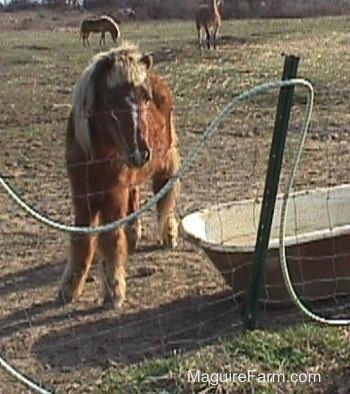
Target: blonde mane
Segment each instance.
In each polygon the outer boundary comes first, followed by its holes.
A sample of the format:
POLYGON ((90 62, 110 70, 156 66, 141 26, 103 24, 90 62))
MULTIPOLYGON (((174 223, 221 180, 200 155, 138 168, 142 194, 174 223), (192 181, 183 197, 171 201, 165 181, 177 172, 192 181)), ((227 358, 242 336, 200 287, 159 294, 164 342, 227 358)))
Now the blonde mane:
POLYGON ((118 25, 114 19, 107 15, 103 15, 99 18, 101 19, 109 21, 115 28, 117 32, 117 38, 120 37, 121 33, 118 25))
POLYGON ((137 46, 129 43, 123 43, 121 46, 98 54, 94 57, 91 64, 83 71, 74 88, 72 106, 75 135, 77 140, 87 157, 92 157, 90 132, 89 127, 89 116, 93 114, 95 103, 95 80, 97 68, 100 64, 109 61, 112 65, 106 72, 106 83, 108 88, 113 88, 124 83, 129 83, 138 86, 142 85, 145 81, 147 77, 147 67, 141 60, 143 55, 140 51, 137 46))

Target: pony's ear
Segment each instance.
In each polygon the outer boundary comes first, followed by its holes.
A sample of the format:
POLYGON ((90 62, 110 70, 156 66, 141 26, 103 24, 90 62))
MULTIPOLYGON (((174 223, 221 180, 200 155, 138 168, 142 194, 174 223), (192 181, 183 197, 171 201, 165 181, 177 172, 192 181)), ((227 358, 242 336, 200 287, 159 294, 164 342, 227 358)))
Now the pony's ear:
POLYGON ((113 53, 109 53, 105 54, 101 59, 100 58, 96 64, 94 74, 97 76, 101 75, 109 71, 114 65, 116 61, 116 58, 114 53, 112 52, 113 53))
POLYGON ((143 55, 140 60, 140 62, 141 62, 145 64, 147 69, 151 68, 153 64, 153 55, 151 54, 143 54, 143 55))
POLYGON ((105 60, 105 65, 107 69, 109 69, 113 67, 116 61, 116 58, 114 53, 110 53, 110 55, 109 53, 105 60))
POLYGON ((110 71, 114 65, 116 61, 116 58, 114 53, 109 53, 107 54, 106 54, 97 61, 94 68, 92 78, 95 81, 96 85, 94 86, 98 86, 98 84, 104 76, 108 75, 110 71))

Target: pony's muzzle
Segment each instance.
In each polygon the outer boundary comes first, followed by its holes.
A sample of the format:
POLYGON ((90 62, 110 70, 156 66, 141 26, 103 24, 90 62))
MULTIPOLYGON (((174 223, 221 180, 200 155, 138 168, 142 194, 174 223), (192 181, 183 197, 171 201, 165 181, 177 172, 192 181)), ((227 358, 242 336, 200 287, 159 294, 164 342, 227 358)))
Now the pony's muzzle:
POLYGON ((151 152, 149 148, 144 148, 146 149, 139 151, 141 150, 137 149, 133 152, 131 153, 129 157, 129 161, 132 167, 140 168, 141 167, 145 165, 151 158, 151 152))

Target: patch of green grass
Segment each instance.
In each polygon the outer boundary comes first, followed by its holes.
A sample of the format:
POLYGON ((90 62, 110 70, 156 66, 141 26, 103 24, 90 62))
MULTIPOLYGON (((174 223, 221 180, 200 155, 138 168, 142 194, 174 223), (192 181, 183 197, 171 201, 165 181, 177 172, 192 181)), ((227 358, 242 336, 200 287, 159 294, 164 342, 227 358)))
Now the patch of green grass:
POLYGON ((117 373, 109 372, 105 381, 100 388, 102 392, 107 393, 111 392, 116 393, 130 393, 141 394, 147 392, 155 392, 159 393, 176 392, 180 393, 183 388, 182 382, 177 377, 181 375, 178 357, 174 356, 173 357, 161 359, 153 361, 144 361, 141 366, 137 365, 132 366, 117 373))
MULTIPOLYGON (((166 358, 145 361, 138 364, 110 371, 98 390, 105 393, 196 393, 208 386, 207 392, 239 393, 254 390, 260 393, 289 392, 311 393, 332 386, 335 374, 340 377, 349 370, 348 362, 350 355, 350 345, 343 331, 337 328, 323 327, 308 324, 273 332, 260 330, 244 333, 235 339, 229 338, 221 340, 218 344, 206 346, 199 350, 180 355, 173 355, 166 358), (319 373, 321 381, 300 383, 282 382, 258 382, 256 378, 249 382, 221 382, 211 389, 206 383, 188 381, 188 373, 189 369, 195 375, 197 369, 206 374, 225 373, 246 373, 250 370, 255 372, 256 377, 259 373, 277 373, 284 374, 287 380, 294 373, 319 373)), ((310 374, 310 379, 318 379, 310 374)))

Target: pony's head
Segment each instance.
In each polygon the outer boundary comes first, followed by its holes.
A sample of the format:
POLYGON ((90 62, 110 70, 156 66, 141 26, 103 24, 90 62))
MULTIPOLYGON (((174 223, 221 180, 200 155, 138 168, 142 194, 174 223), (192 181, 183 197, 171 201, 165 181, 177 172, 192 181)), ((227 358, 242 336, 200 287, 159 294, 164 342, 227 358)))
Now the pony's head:
POLYGON ((95 57, 91 65, 87 67, 79 79, 74 92, 73 105, 74 122, 76 139, 88 157, 93 158, 94 154, 93 138, 92 133, 99 133, 98 141, 110 141, 128 166, 136 168, 142 167, 151 157, 151 152, 148 140, 148 125, 147 120, 148 104, 151 99, 151 90, 146 71, 151 67, 152 59, 150 55, 142 54, 134 45, 125 44, 120 47, 100 54, 95 57))
POLYGON ((102 15, 100 18, 101 21, 104 21, 108 23, 109 25, 109 30, 111 34, 113 41, 116 42, 116 41, 121 35, 121 33, 118 25, 120 24, 120 21, 119 21, 112 16, 110 15, 102 15))

